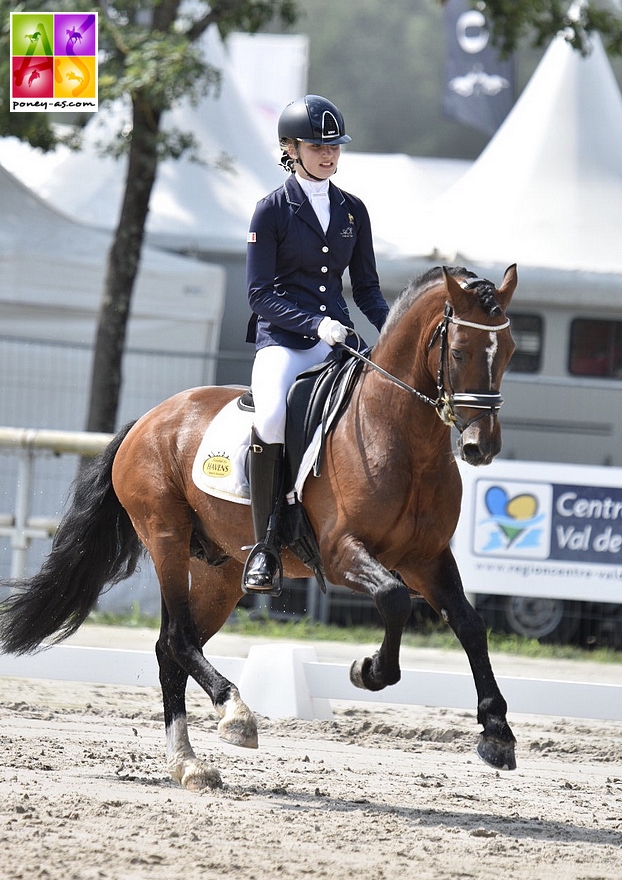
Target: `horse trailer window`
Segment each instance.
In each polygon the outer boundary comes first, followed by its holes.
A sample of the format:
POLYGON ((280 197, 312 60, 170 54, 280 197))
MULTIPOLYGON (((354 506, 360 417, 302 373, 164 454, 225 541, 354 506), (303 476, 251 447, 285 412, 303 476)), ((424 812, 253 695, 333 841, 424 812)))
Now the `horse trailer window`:
POLYGON ((601 320, 575 319, 571 326, 569 368, 571 374, 581 376, 596 376, 608 378, 622 378, 622 322, 601 320))
POLYGON ((533 373, 538 371, 541 363, 543 330, 543 320, 539 315, 510 313, 511 325, 511 331, 516 347, 508 368, 512 373, 533 373))

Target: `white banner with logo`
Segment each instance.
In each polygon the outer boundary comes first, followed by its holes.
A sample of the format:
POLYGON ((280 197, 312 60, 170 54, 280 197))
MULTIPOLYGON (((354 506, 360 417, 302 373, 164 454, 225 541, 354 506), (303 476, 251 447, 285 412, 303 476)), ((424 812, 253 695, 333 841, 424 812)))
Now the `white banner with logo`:
POLYGON ((603 602, 622 602, 622 469, 589 466, 497 460, 487 467, 477 468, 458 462, 463 482, 462 511, 452 546, 467 593, 533 596, 603 602))

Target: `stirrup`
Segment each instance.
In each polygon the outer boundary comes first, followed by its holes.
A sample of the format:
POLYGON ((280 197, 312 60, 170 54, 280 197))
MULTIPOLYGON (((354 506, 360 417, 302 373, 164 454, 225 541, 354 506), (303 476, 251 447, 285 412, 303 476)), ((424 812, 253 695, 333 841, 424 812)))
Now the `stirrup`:
POLYGON ((283 588, 283 568, 280 554, 277 549, 264 541, 260 541, 252 547, 245 563, 242 575, 241 588, 244 594, 255 594, 268 595, 276 597, 280 596, 283 588), (259 554, 263 554, 273 559, 276 564, 276 571, 273 577, 272 583, 264 585, 255 585, 247 583, 248 570, 252 562, 259 554), (275 586, 274 582, 274 578, 278 578, 275 586))

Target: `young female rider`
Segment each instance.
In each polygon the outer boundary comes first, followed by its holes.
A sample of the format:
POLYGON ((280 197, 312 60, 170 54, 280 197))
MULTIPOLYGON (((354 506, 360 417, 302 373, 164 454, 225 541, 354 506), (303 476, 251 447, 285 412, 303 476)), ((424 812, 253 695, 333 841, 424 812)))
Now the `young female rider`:
POLYGON ((287 393, 298 374, 326 359, 335 343, 344 343, 353 326, 343 294, 342 277, 347 267, 355 303, 379 331, 389 310, 380 290, 368 213, 360 199, 340 190, 330 180, 337 170, 341 144, 350 142, 340 110, 327 99, 310 94, 287 105, 278 121, 278 134, 283 153, 281 163, 291 173, 284 185, 259 201, 250 224, 247 253, 247 283, 249 303, 253 313, 248 328, 247 340, 257 345, 251 380, 255 409, 249 468, 253 521, 256 541, 246 569, 243 588, 248 591, 271 592, 278 567, 277 547, 264 544, 268 523, 279 494, 282 471, 287 393))

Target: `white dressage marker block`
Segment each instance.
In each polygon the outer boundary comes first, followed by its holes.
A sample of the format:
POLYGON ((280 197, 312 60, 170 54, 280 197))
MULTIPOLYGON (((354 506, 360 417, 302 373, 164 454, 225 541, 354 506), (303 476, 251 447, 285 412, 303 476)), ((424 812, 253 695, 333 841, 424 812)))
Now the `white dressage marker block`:
POLYGON ((315 650, 312 646, 297 646, 275 643, 270 645, 252 646, 250 650, 238 685, 242 699, 251 710, 272 719, 287 718, 331 720, 333 715, 329 700, 325 698, 312 696, 309 690, 304 668, 307 663, 314 663, 318 660, 315 650))

